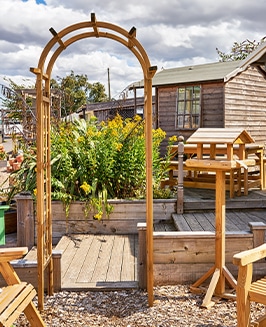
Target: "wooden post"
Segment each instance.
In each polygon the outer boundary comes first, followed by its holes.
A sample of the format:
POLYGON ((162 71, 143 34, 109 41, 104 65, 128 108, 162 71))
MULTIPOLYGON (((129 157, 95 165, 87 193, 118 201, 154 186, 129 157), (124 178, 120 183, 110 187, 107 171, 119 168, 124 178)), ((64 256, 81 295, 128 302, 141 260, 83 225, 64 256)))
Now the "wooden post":
POLYGON ((217 170, 216 173, 216 221, 215 251, 215 266, 219 269, 220 273, 220 277, 216 287, 216 292, 219 294, 223 294, 225 290, 225 279, 223 275, 223 269, 225 266, 225 172, 221 170, 217 170))
POLYGON ((53 267, 53 277, 54 287, 54 291, 57 292, 61 291, 61 260, 63 251, 59 250, 54 250, 52 251, 53 267))
POLYGON ((146 238, 147 228, 146 223, 139 223, 137 224, 138 234, 138 274, 139 288, 142 289, 147 289, 147 267, 146 246, 146 238))
POLYGON ((249 222, 249 226, 253 235, 253 246, 254 248, 261 245, 265 243, 265 236, 266 224, 265 224, 262 222, 249 222))
POLYGON ((17 204, 17 246, 20 247, 25 246, 29 248, 30 250, 34 245, 34 220, 33 199, 30 193, 21 193, 15 196, 15 197, 17 204))
POLYGON ((178 183, 177 202, 177 213, 181 214, 183 213, 184 197, 183 181, 184 177, 183 163, 184 149, 184 137, 179 135, 178 140, 178 183))
POLYGON ((145 111, 145 141, 146 163, 146 221, 147 225, 146 242, 147 266, 147 282, 148 302, 150 307, 153 306, 154 295, 153 294, 153 286, 154 282, 153 271, 153 196, 152 161, 152 141, 153 143, 152 134, 152 79, 145 76, 144 80, 145 94, 145 101, 144 105, 145 111))

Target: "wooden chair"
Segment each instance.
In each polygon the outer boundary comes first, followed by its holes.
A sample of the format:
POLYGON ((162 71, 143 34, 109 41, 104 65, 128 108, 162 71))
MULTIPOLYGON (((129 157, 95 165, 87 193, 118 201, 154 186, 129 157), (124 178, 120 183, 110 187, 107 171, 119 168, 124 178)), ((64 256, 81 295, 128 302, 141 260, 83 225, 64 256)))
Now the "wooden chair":
POLYGON ((22 312, 24 312, 31 325, 37 327, 42 326, 46 326, 40 314, 34 305, 32 301, 36 294, 34 287, 30 284, 25 282, 21 282, 17 274, 14 269, 10 263, 10 261, 20 258, 28 252, 28 249, 25 247, 19 247, 15 248, 0 248, 0 271, 8 286, 0 289, 0 326, 10 327, 12 325, 22 312))
POLYGON ((237 326, 240 327, 254 326, 255 327, 266 327, 266 314, 258 319, 256 322, 251 323, 250 314, 250 302, 254 302, 259 303, 266 305, 266 277, 262 278, 255 281, 253 281, 253 263, 257 261, 266 257, 266 243, 253 249, 241 252, 233 256, 233 263, 239 267, 236 291, 237 293, 237 326))

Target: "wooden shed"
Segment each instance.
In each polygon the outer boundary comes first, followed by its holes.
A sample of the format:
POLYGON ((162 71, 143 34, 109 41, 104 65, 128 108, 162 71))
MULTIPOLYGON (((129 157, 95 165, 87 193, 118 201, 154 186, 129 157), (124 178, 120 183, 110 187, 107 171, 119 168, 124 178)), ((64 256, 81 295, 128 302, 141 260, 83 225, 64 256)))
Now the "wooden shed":
MULTIPOLYGON (((156 74, 153 79, 153 85, 155 89, 155 117, 154 126, 159 127, 166 131, 168 137, 174 135, 183 135, 187 139, 198 127, 211 128, 229 128, 236 127, 248 131, 257 143, 266 143, 266 73, 265 69, 266 59, 266 43, 259 47, 243 61, 220 62, 190 66, 168 69, 163 69, 156 74)), ((130 85, 134 89, 142 88, 142 81, 130 85)))

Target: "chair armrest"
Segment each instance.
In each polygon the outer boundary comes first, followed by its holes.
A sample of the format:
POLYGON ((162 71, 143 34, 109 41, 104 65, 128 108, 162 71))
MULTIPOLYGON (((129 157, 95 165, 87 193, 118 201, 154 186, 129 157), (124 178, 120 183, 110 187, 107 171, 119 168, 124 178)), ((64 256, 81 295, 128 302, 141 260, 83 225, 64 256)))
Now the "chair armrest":
POLYGON ((266 243, 264 243, 264 244, 255 248, 238 253, 233 256, 233 263, 236 265, 240 266, 244 266, 257 261, 265 257, 266 257, 266 243))
POLYGON ((22 257, 29 252, 27 247, 15 247, 13 248, 0 248, 0 262, 6 262, 21 258, 22 257))

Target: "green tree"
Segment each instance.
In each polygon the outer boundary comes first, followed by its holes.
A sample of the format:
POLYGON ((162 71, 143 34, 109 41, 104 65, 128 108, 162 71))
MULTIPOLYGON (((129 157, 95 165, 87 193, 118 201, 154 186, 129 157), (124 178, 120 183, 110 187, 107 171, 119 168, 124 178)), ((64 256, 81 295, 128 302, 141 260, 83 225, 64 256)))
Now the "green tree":
POLYGON ((243 60, 260 45, 265 42, 266 38, 266 36, 259 41, 253 40, 255 41, 251 41, 247 39, 239 43, 235 41, 231 49, 231 52, 227 53, 220 51, 217 47, 216 50, 220 58, 219 61, 221 62, 232 61, 243 60))
POLYGON ((9 86, 1 85, 1 94, 0 98, 2 102, 2 106, 5 120, 8 122, 13 121, 11 120, 22 122, 26 114, 27 110, 30 110, 32 103, 32 98, 23 96, 22 90, 28 89, 32 89, 32 86, 19 85, 10 79, 5 79, 9 82, 9 86))
POLYGON ((104 85, 98 82, 91 84, 91 89, 90 89, 88 98, 88 102, 93 103, 100 102, 104 102, 108 101, 108 98, 105 92, 105 88, 104 85))
MULTIPOLYGON (((89 102, 99 102, 106 101, 107 97, 104 86, 99 82, 91 84, 88 80, 87 74, 75 74, 72 70, 70 74, 63 78, 51 79, 51 90, 54 95, 58 95, 58 98, 60 98, 61 114, 62 116, 66 116, 78 110, 82 106, 89 102)), ((56 104, 53 105, 56 106, 56 104)))

